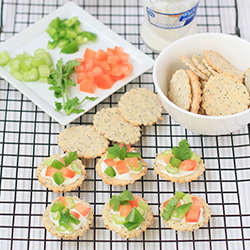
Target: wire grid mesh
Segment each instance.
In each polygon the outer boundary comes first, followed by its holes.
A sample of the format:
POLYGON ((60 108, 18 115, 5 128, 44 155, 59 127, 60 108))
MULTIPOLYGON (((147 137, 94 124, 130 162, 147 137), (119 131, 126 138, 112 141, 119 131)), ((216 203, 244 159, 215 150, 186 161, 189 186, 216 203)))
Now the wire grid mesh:
MULTIPOLYGON (((1 190, 0 207, 0 231, 1 249, 118 249, 231 249, 250 249, 250 215, 249 210, 250 156, 249 127, 245 127, 233 134, 221 136, 201 136, 186 130, 169 117, 164 109, 163 114, 163 120, 157 124, 150 127, 143 127, 141 139, 135 146, 149 166, 147 174, 140 180, 126 187, 131 191, 146 198, 152 207, 155 217, 152 225, 137 238, 126 240, 111 232, 105 228, 101 216, 101 211, 105 202, 109 200, 112 195, 123 191, 124 187, 114 187, 104 184, 94 171, 96 160, 82 160, 87 168, 88 175, 81 188, 66 194, 71 196, 75 195, 88 201, 94 210, 94 220, 89 231, 85 235, 74 240, 67 241, 58 239, 47 232, 42 225, 41 216, 47 205, 59 195, 41 186, 36 177, 36 168, 43 159, 52 154, 61 152, 57 144, 57 134, 65 128, 48 116, 23 95, 4 80, 0 78, 0 150, 1 154, 0 161, 1 190), (178 190, 201 196, 210 206, 212 215, 209 224, 193 232, 176 232, 170 229, 166 228, 159 215, 159 204, 173 195, 175 190, 178 190), (182 138, 187 138, 191 148, 205 160, 206 170, 203 176, 191 183, 175 184, 166 181, 158 177, 153 169, 153 161, 157 153, 177 145, 182 138)), ((128 0, 116 1, 98 0, 73 1, 142 51, 156 60, 157 55, 151 51, 145 46, 140 38, 140 26, 145 18, 140 0, 128 0)), ((2 2, 2 25, 1 42, 12 36, 56 9, 67 1, 61 1, 10 0, 2 2)), ((201 0, 199 6, 196 20, 199 32, 222 32, 230 34, 239 34, 237 23, 237 9, 236 2, 232 0, 201 0)), ((69 125, 91 124, 95 113, 103 107, 116 106, 121 96, 130 89, 140 86, 155 91, 152 81, 152 71, 148 71, 106 99, 87 113, 69 125)))

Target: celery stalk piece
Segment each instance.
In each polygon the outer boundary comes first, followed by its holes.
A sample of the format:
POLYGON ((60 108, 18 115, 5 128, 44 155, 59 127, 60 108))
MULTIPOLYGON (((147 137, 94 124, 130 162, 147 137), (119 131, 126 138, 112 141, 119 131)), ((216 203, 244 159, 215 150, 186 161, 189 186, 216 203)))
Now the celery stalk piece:
POLYGON ((4 66, 8 64, 9 63, 11 59, 7 51, 5 50, 1 52, 0 53, 0 66, 4 66))

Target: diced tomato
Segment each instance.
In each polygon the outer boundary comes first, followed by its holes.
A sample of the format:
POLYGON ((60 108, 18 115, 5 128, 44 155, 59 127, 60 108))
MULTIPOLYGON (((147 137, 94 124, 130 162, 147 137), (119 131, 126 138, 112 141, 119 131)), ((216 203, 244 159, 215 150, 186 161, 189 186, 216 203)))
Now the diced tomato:
POLYGON ((174 158, 174 155, 173 154, 169 154, 165 156, 164 156, 163 160, 166 164, 170 164, 170 162, 169 162, 171 157, 173 156, 174 158))
POLYGON ((73 178, 76 174, 77 173, 72 170, 66 167, 63 167, 61 170, 62 173, 64 177, 73 178))
POLYGON ((127 217, 130 212, 132 208, 133 207, 129 204, 130 205, 119 205, 120 216, 122 216, 127 217))
POLYGON ((116 164, 116 162, 112 159, 105 159, 104 161, 107 166, 112 166, 113 168, 116 164))
POLYGON ((80 88, 79 86, 80 91, 86 92, 89 93, 94 93, 96 88, 95 84, 94 84, 92 80, 85 75, 81 80, 79 84, 80 84, 80 88))
POLYGON ((75 72, 80 73, 84 71, 85 67, 85 66, 82 62, 82 64, 75 67, 75 72))
POLYGON ((96 52, 94 50, 87 48, 86 49, 83 57, 85 60, 89 58, 93 58, 96 54, 96 52))
POLYGON ((96 60, 97 58, 99 62, 100 61, 107 60, 108 55, 107 52, 106 52, 101 49, 99 49, 96 54, 95 56, 96 60))
POLYGON ((200 209, 201 207, 202 209, 202 204, 200 202, 197 197, 193 197, 192 195, 192 198, 193 202, 191 208, 194 207, 196 207, 200 209))
POLYGON ((129 201, 129 202, 132 207, 136 206, 134 207, 138 207, 138 203, 141 199, 142 198, 136 195, 132 195, 134 196, 134 200, 133 201, 129 201))
POLYGON ((84 59, 82 58, 75 58, 75 60, 82 62, 84 62, 84 59))
POLYGON ((80 215, 80 214, 72 210, 70 210, 70 213, 78 219, 79 219, 80 215))
POLYGON ((116 169, 120 175, 128 172, 128 170, 125 160, 120 160, 122 161, 117 161, 116 164, 116 169))
POLYGON ((192 197, 193 202, 190 208, 190 209, 185 216, 186 222, 193 222, 197 223, 199 221, 201 209, 202 208, 202 204, 200 202, 197 197, 192 197))
POLYGON ((103 73, 102 69, 98 66, 94 66, 92 70, 87 73, 87 76, 90 76, 88 77, 93 76, 99 76, 103 75, 103 73))
POLYGON ((80 83, 84 77, 87 77, 86 73, 82 72, 79 72, 77 76, 77 83, 80 83))
POLYGON ((138 168, 138 161, 137 157, 133 157, 131 158, 126 158, 124 159, 127 165, 129 165, 131 167, 138 168))
POLYGON ((56 200, 58 201, 62 201, 62 203, 66 206, 67 205, 66 198, 65 196, 61 196, 56 200))
POLYGON ((49 166, 46 168, 45 175, 46 176, 50 176, 51 177, 57 172, 59 172, 59 170, 55 168, 49 166))
POLYGON ((121 47, 115 46, 113 50, 113 53, 116 55, 121 55, 119 54, 123 53, 123 48, 121 47))
POLYGON ((129 54, 125 53, 126 52, 122 52, 119 54, 118 55, 121 61, 128 61, 129 57, 129 54))
POLYGON ((82 203, 77 203, 75 207, 75 211, 76 209, 81 215, 85 217, 89 212, 91 209, 91 208, 87 206, 82 203))
POLYGON ((179 166, 179 169, 183 171, 190 171, 194 170, 197 166, 197 164, 196 160, 185 160, 181 162, 179 166))
POLYGON ((114 65, 119 64, 120 60, 120 58, 116 55, 110 55, 112 54, 108 55, 107 60, 108 63, 112 65, 114 65))
POLYGON ((111 76, 107 74, 103 74, 105 75, 97 76, 94 77, 96 85, 99 88, 106 89, 110 89, 113 85, 116 82, 110 77, 111 76))
POLYGON ((94 66, 94 58, 88 58, 85 63, 85 71, 88 72, 93 70, 94 66))
POLYGON ((109 64, 108 65, 107 61, 98 61, 98 65, 102 70, 104 74, 110 73, 111 68, 109 64))
MULTIPOLYGON (((127 151, 125 152, 129 152, 130 150, 130 145, 128 144, 126 144, 127 148, 127 151)), ((124 143, 120 143, 119 147, 120 145, 120 148, 124 147, 124 143)))

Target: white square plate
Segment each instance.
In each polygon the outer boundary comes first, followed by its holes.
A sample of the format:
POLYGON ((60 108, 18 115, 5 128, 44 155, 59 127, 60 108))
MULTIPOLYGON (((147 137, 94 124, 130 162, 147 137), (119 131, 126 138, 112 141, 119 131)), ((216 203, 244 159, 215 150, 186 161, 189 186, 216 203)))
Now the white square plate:
MULTIPOLYGON (((123 47, 124 51, 130 55, 129 62, 133 65, 133 69, 131 73, 123 79, 116 82, 111 89, 105 90, 98 89, 93 95, 79 91, 79 86, 69 87, 69 97, 72 98, 76 96, 78 97, 80 101, 86 96, 92 96, 99 97, 94 101, 86 101, 78 108, 83 108, 86 112, 103 100, 122 87, 149 69, 154 65, 154 60, 143 53, 92 16, 77 5, 72 2, 68 2, 63 6, 24 30, 18 34, 12 37, 0 45, 0 51, 7 50, 12 59, 18 54, 22 54, 25 50, 32 55, 37 48, 41 48, 46 49, 48 40, 51 40, 46 31, 50 22, 55 18, 59 17, 62 19, 77 16, 81 24, 81 28, 85 31, 89 31, 97 34, 97 38, 94 43, 90 42, 79 46, 79 52, 72 54, 60 54, 60 49, 58 48, 50 51, 53 59, 54 67, 59 59, 63 57, 64 63, 69 60, 83 57, 84 51, 88 47, 96 51, 100 49, 106 50, 108 47, 113 48, 117 46, 123 47)), ((49 90, 50 84, 38 82, 22 82, 13 77, 9 72, 9 68, 6 66, 0 68, 0 75, 4 78, 50 116, 62 125, 66 125, 74 120, 83 114, 72 114, 67 116, 64 111, 59 112, 55 111, 55 101, 59 101, 62 99, 56 99, 54 96, 54 92, 49 90)))

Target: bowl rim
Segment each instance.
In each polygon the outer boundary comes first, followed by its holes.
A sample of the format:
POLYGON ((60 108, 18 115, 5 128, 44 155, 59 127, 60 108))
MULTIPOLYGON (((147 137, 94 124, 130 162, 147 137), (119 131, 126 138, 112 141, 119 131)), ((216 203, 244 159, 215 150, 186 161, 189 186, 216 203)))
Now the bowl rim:
POLYGON ((250 112, 250 108, 241 112, 229 115, 219 116, 212 116, 197 114, 183 109, 171 102, 163 92, 158 84, 156 74, 157 67, 161 58, 164 57, 167 52, 167 51, 171 50, 172 47, 176 46, 176 44, 181 43, 186 40, 192 38, 196 39, 196 37, 209 36, 226 37, 226 38, 238 40, 238 41, 246 43, 250 46, 250 42, 244 39, 237 36, 235 36, 223 33, 216 33, 210 32, 212 33, 201 33, 195 34, 181 38, 172 43, 165 48, 164 49, 158 56, 153 67, 153 81, 157 91, 160 96, 171 106, 172 106, 179 111, 185 113, 183 114, 189 115, 196 118, 201 118, 207 120, 223 120, 231 118, 236 118, 245 114, 250 112))

